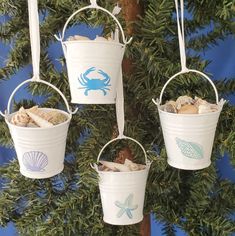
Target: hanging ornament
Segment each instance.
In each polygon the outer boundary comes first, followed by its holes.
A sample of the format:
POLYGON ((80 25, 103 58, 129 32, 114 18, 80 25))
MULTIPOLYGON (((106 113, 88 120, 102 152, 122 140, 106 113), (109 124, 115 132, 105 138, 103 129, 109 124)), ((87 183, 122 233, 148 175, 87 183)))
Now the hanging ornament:
POLYGON ((31 44, 33 71, 33 78, 26 80, 17 86, 12 93, 8 101, 7 109, 5 115, 1 113, 5 118, 5 120, 9 128, 19 162, 21 175, 31 178, 37 178, 39 179, 48 178, 58 174, 64 169, 64 158, 67 134, 69 125, 72 117, 72 112, 69 107, 69 105, 65 97, 60 90, 53 85, 40 79, 39 74, 40 52, 39 18, 37 0, 28 0, 29 14, 30 40, 31 44), (12 100, 16 92, 24 85, 32 82, 41 83, 51 87, 53 89, 60 94, 66 106, 67 112, 58 109, 34 107, 30 109, 21 108, 18 112, 12 113, 10 112, 12 100))
POLYGON ((216 128, 220 113, 226 100, 221 99, 219 102, 217 89, 211 79, 206 75, 198 70, 188 69, 186 65, 185 40, 184 33, 184 4, 183 0, 180 0, 181 14, 181 24, 180 24, 178 8, 178 0, 175 0, 179 45, 180 52, 181 70, 180 72, 174 75, 166 82, 161 91, 159 99, 152 101, 157 105, 167 153, 168 158, 167 160, 168 164, 179 169, 196 170, 208 167, 211 162, 211 155, 216 128), (175 101, 170 101, 163 105, 162 104, 162 96, 168 84, 178 76, 182 74, 190 73, 191 72, 198 74, 206 79, 215 91, 216 104, 211 104, 206 101, 199 98, 194 99, 185 95, 180 97, 175 101))
POLYGON ((143 210, 147 178, 151 163, 147 158, 146 152, 143 146, 136 140, 123 134, 124 130, 124 102, 122 78, 122 73, 118 76, 120 76, 117 90, 116 109, 117 124, 119 135, 107 143, 101 150, 97 159, 97 163, 102 165, 93 164, 92 167, 99 175, 99 186, 104 217, 103 218, 104 222, 115 225, 129 225, 138 223, 143 220, 143 210), (100 160, 100 158, 105 148, 112 143, 122 139, 130 140, 139 145, 143 152, 143 157, 145 161, 144 165, 135 163, 131 160, 125 159, 123 163, 111 162, 100 160))
POLYGON ((96 1, 92 0, 90 5, 82 8, 73 13, 68 19, 65 24, 62 32, 62 36, 60 37, 55 36, 61 43, 66 61, 71 95, 72 99, 71 102, 81 104, 114 104, 116 99, 117 87, 122 61, 126 46, 131 40, 126 40, 123 29, 121 25, 115 16, 120 12, 120 8, 116 6, 112 13, 105 9, 97 5, 96 1), (119 32, 117 27, 111 38, 106 38, 97 36, 93 41, 86 37, 77 35, 70 37, 66 40, 64 40, 65 36, 65 31, 69 23, 76 14, 88 9, 95 9, 100 10, 108 14, 115 22, 121 33, 123 43, 119 43, 119 32))

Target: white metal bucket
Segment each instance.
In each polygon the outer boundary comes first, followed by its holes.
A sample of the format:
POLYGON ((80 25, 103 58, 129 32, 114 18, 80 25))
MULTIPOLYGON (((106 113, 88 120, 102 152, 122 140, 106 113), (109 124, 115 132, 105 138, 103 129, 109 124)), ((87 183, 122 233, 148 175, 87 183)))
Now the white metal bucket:
POLYGON ((117 82, 120 77, 121 66, 123 57, 125 50, 125 45, 131 41, 126 41, 122 27, 115 16, 107 10, 97 5, 95 1, 90 5, 80 9, 73 13, 68 19, 64 26, 61 38, 56 37, 61 42, 66 62, 68 74, 71 97, 72 97, 71 102, 81 104, 114 104, 116 100, 117 86, 117 82), (86 9, 97 9, 106 13, 112 17, 122 33, 123 44, 118 41, 105 41, 83 40, 63 41, 66 28, 71 19, 77 14, 86 9))
MULTIPOLYGON (((6 116, 6 121, 8 125, 14 144, 17 156, 20 166, 20 170, 21 174, 27 177, 32 178, 39 178, 39 179, 51 177, 59 173, 63 170, 64 166, 64 158, 68 128, 70 123, 71 118, 71 114, 60 110, 56 110, 66 115, 68 119, 64 122, 58 125, 48 128, 35 128, 21 127, 14 125, 10 123, 11 117, 16 113, 6 116)), ((45 111, 55 110, 57 109, 48 109, 44 108, 45 111)))
MULTIPOLYGON (((143 210, 145 194, 146 183, 150 166, 151 164, 147 159, 146 153, 143 147, 140 143, 133 139, 125 136, 121 137, 124 138, 129 139, 140 145, 144 153, 146 165, 146 168, 143 170, 128 172, 111 172, 99 171, 96 165, 92 167, 98 172, 99 176, 99 186, 101 197, 103 212, 103 218, 104 222, 114 225, 126 225, 135 224, 143 220, 143 210)), ((99 161, 102 151, 111 143, 121 138, 116 138, 107 143, 102 149, 98 157, 97 161, 99 161)))
POLYGON ((18 85, 9 98, 5 119, 10 131, 14 144, 20 166, 20 172, 25 176, 31 178, 35 178, 39 179, 48 178, 53 176, 59 173, 63 170, 64 166, 64 158, 68 128, 72 117, 72 113, 69 108, 68 102, 62 93, 53 85, 45 81, 41 80, 37 80, 29 79, 18 85), (60 124, 47 128, 38 128, 20 127, 10 123, 11 118, 15 113, 10 113, 10 108, 12 99, 17 90, 21 87, 28 82, 39 82, 47 85, 51 87, 57 91, 62 97, 66 105, 68 112, 60 110, 48 108, 39 108, 42 110, 47 111, 56 110, 66 115, 68 120, 60 124))
POLYGON ((121 44, 116 42, 70 41, 64 42, 66 53, 66 62, 68 74, 70 90, 71 91, 72 103, 89 104, 111 104, 116 102, 117 84, 119 77, 125 47, 121 44))
POLYGON ((211 163, 211 156, 213 145, 216 128, 220 113, 222 109, 225 102, 223 98, 219 103, 217 90, 215 86, 208 76, 199 71, 195 70, 188 70, 179 73, 170 78, 164 86, 161 92, 160 97, 155 103, 158 107, 159 116, 164 138, 168 159, 167 158, 168 164, 179 169, 194 170, 202 169, 208 167, 211 163), (169 82, 173 79, 180 74, 187 73, 190 72, 194 72, 199 74, 206 78, 210 82, 214 89, 216 96, 216 102, 219 106, 219 110, 215 112, 208 113, 202 114, 177 114, 165 112, 160 109, 161 105, 162 97, 164 91, 169 82))

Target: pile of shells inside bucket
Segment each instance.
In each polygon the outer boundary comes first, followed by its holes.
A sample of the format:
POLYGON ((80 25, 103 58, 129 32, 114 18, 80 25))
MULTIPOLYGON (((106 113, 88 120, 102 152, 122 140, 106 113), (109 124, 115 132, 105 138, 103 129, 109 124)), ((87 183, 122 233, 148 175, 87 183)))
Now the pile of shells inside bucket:
POLYGON ((181 96, 175 101, 171 100, 166 102, 165 104, 160 107, 160 109, 166 112, 182 114, 200 114, 214 112, 218 110, 219 108, 217 104, 212 104, 198 97, 195 97, 194 99, 188 96, 181 96))
POLYGON ((21 107, 18 112, 15 113, 12 117, 10 121, 10 123, 14 124, 14 125, 22 127, 39 128, 48 128, 61 123, 65 122, 68 118, 66 115, 56 110, 45 110, 42 108, 38 108, 38 106, 35 106, 29 109, 24 109, 24 107, 21 107))
MULTIPOLYGON (((72 36, 68 37, 68 39, 66 40, 71 41, 76 41, 83 40, 88 41, 86 40, 91 40, 91 39, 85 36, 77 35, 72 36)), ((115 41, 110 37, 107 38, 99 36, 97 35, 95 39, 91 41, 115 41)))
POLYGON ((126 158, 124 164, 117 163, 113 162, 103 161, 98 161, 102 164, 98 167, 99 171, 106 171, 117 172, 121 172, 136 171, 143 170, 147 167, 146 166, 141 164, 137 164, 126 158))

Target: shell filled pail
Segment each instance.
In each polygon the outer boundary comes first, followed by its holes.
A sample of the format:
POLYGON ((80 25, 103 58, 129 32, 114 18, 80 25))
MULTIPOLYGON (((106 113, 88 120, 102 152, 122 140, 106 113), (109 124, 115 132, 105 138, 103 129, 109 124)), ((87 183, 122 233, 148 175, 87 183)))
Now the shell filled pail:
POLYGON ((160 96, 156 103, 158 107, 159 116, 168 158, 167 160, 168 164, 172 166, 180 169, 191 170, 195 170, 202 169, 208 167, 211 163, 211 156, 215 134, 216 128, 221 111, 225 102, 222 98, 219 103, 218 97, 218 93, 216 88, 212 81, 206 75, 199 71, 195 70, 188 70, 185 72, 180 72, 169 79, 162 89, 160 96), (161 109, 161 105, 162 97, 164 91, 169 82, 177 76, 184 73, 188 73, 189 72, 194 72, 199 74, 206 78, 210 83, 213 87, 216 95, 216 102, 218 106, 218 110, 213 112, 206 113, 200 114, 179 114, 166 112, 161 109))
POLYGON ((114 104, 116 99, 117 87, 117 82, 120 77, 121 67, 125 49, 125 45, 131 41, 126 41, 123 30, 119 22, 115 16, 107 10, 96 5, 90 5, 79 10, 73 13, 66 22, 60 39, 66 61, 71 97, 71 102, 79 104, 114 104), (111 40, 69 40, 63 41, 66 28, 71 19, 77 14, 82 11, 90 8, 98 9, 107 13, 114 19, 122 34, 123 44, 118 42, 118 31, 116 30, 117 35, 111 40))
MULTIPOLYGON (((99 186, 101 198, 103 213, 103 218, 104 222, 114 225, 126 225, 135 224, 143 220, 143 210, 145 195, 145 191, 148 174, 151 163, 147 159, 146 153, 142 147, 145 155, 146 167, 144 170, 121 172, 114 172, 100 171, 96 165, 93 167, 97 172, 99 176, 99 186)), ((100 151, 102 152, 107 145, 118 139, 114 139, 104 146, 104 148, 100 151)), ((133 139, 126 137, 127 138, 137 142, 133 139)), ((97 160, 99 160, 100 154, 97 160)))
MULTIPOLYGON (((44 112, 57 111, 63 114, 67 117, 67 120, 60 124, 45 128, 40 128, 22 127, 15 125, 10 122, 15 113, 9 113, 11 101, 17 89, 26 83, 33 80, 27 80, 17 87, 12 94, 10 99, 9 99, 7 112, 5 116, 5 120, 9 128, 16 152, 17 156, 20 166, 20 170, 21 174, 27 177, 40 179, 47 178, 51 177, 59 173, 63 170, 64 166, 64 159, 66 143, 67 134, 69 125, 72 117, 71 113, 56 109, 46 108, 39 108, 39 110, 43 110, 44 112)), ((52 85, 44 81, 40 81, 40 82, 48 85, 57 90, 62 95, 60 91, 52 85)), ((68 110, 69 111, 68 104, 64 96, 63 97, 65 102, 68 110)))

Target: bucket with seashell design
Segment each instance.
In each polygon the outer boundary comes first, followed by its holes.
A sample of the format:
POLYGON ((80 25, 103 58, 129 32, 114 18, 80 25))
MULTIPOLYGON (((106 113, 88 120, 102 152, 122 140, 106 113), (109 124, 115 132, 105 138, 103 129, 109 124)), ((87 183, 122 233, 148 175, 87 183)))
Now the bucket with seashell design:
POLYGON ((99 186, 102 204, 103 212, 103 218, 104 222, 114 225, 127 225, 139 223, 143 218, 143 210, 146 184, 149 170, 151 163, 148 161, 146 152, 142 145, 136 140, 126 136, 122 136, 114 139, 108 142, 102 149, 99 154, 97 159, 97 163, 102 163, 105 168, 101 169, 95 164, 92 165, 92 168, 98 173, 99 177, 99 186), (132 140, 140 146, 144 154, 145 161, 145 165, 136 164, 128 160, 126 160, 124 164, 120 164, 112 162, 100 161, 100 157, 105 148, 111 143, 122 138, 132 140))
POLYGON ((56 36, 55 37, 61 42, 66 62, 70 88, 71 98, 71 103, 84 104, 114 104, 116 99, 116 94, 117 82, 119 78, 123 56, 125 51, 125 47, 130 41, 126 41, 123 29, 116 17, 112 13, 96 4, 96 1, 92 1, 91 5, 80 9, 75 12, 70 16, 65 24, 60 38, 56 36), (111 16, 119 28, 122 35, 123 43, 120 43, 118 37, 118 30, 115 31, 116 37, 114 33, 112 38, 97 37, 93 40, 83 36, 77 35, 70 37, 64 41, 65 31, 69 23, 75 15, 87 9, 96 9, 104 12, 111 16))
POLYGON ((26 83, 34 81, 31 79, 23 82, 14 90, 8 102, 7 110, 5 116, 5 120, 9 128, 20 166, 20 170, 21 174, 27 177, 41 179, 51 177, 61 172, 64 167, 64 158, 66 143, 68 129, 72 115, 67 101, 61 91, 51 84, 41 80, 33 82, 39 82, 48 85, 54 89, 62 96, 67 108, 67 112, 57 109, 35 107, 28 109, 21 108, 18 112, 10 113, 10 108, 12 99, 17 90, 26 83))
POLYGON ((167 153, 168 158, 167 160, 168 164, 179 169, 194 170, 202 169, 208 167, 211 163, 211 156, 217 123, 225 101, 222 99, 219 101, 217 89, 208 76, 201 72, 196 70, 187 69, 186 71, 182 71, 176 74, 169 79, 162 89, 159 99, 152 101, 157 105, 167 153), (193 72, 198 74, 207 79, 214 89, 216 97, 216 104, 211 104, 201 99, 197 98, 193 99, 187 96, 182 96, 178 98, 176 102, 171 101, 162 106, 162 96, 167 85, 176 77, 181 74, 187 73, 189 72, 193 72))

